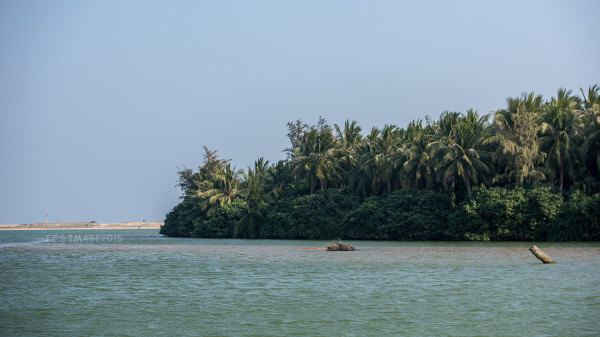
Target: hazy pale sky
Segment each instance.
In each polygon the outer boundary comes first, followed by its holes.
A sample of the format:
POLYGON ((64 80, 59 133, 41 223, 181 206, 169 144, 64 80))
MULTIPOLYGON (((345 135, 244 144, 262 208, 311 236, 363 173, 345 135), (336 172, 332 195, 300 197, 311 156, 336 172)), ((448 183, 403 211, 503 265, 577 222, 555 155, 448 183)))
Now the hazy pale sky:
POLYGON ((245 167, 262 155, 273 162, 284 157, 282 150, 287 144, 285 123, 299 118, 314 123, 320 114, 333 123, 355 118, 364 129, 389 123, 404 125, 412 119, 438 115, 445 110, 465 110, 472 107, 486 113, 503 105, 505 98, 532 90, 548 96, 561 86, 574 89, 600 82, 600 2, 592 1, 356 1, 0 1, 0 223, 41 222, 46 208, 52 221, 95 221, 160 220, 178 202, 177 167, 195 167, 200 163, 203 144, 219 150, 224 158, 231 158, 238 167, 245 167))

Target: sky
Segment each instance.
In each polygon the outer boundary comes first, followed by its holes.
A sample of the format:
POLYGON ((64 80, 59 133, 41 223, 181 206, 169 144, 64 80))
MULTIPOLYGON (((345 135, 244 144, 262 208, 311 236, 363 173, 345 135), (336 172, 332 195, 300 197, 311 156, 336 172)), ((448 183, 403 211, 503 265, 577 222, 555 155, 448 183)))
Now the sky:
POLYGON ((600 82, 600 2, 596 1, 336 1, 0 1, 0 223, 42 222, 47 209, 50 221, 86 221, 111 222, 136 220, 159 221, 178 201, 177 168, 196 167, 202 162, 202 145, 214 149, 242 169, 261 156, 273 162, 285 157, 281 150, 288 146, 286 122, 298 119, 313 123, 322 115, 331 123, 341 123, 346 119, 357 120, 365 130, 386 124, 406 125, 412 118, 436 117, 445 110, 464 111, 472 107, 485 114, 503 106, 506 98, 532 90, 549 98, 560 86, 576 90, 600 82))

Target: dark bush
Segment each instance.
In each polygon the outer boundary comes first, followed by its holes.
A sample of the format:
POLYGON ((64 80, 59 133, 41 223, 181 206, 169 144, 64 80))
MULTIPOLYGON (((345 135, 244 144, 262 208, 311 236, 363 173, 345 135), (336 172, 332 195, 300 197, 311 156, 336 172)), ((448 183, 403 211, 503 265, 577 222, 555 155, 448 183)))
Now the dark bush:
POLYGON ((549 228, 548 239, 555 241, 596 241, 600 240, 600 194, 596 194, 592 196, 588 196, 582 193, 574 193, 564 206, 549 228))
POLYGON ((472 198, 455 207, 451 193, 432 190, 421 191, 406 189, 367 198, 361 203, 355 195, 343 189, 328 189, 312 194, 300 196, 289 196, 266 204, 260 208, 251 212, 244 201, 238 200, 229 205, 218 207, 209 217, 199 199, 191 197, 186 198, 168 213, 159 233, 169 236, 216 238, 328 239, 417 240, 532 240, 583 241, 600 240, 600 194, 589 196, 579 192, 572 195, 565 204, 562 196, 547 188, 525 189, 521 188, 479 187, 474 189, 472 198))
POLYGON ((354 195, 342 189, 328 189, 317 193, 293 198, 287 198, 274 203, 265 220, 260 236, 266 238, 297 239, 329 239, 347 236, 344 226, 344 216, 359 205, 358 198, 354 195))
POLYGON ((167 236, 178 237, 189 237, 194 230, 194 223, 206 219, 206 215, 197 198, 190 197, 186 198, 172 209, 166 216, 163 227, 162 225, 159 233, 167 236))
POLYGON ((454 210, 450 193, 434 191, 419 191, 411 189, 407 190, 400 190, 375 197, 368 198, 355 210, 349 213, 346 217, 347 234, 348 238, 363 239, 414 240, 437 240, 448 239, 448 219, 454 210))
POLYGON ((520 188, 498 188, 479 187, 474 190, 472 199, 464 203, 461 208, 452 218, 453 234, 458 235, 463 232, 463 239, 472 240, 545 240, 548 226, 556 217, 563 202, 562 197, 547 188, 524 189, 520 188))
POLYGON ((194 222, 194 229, 190 236, 202 238, 231 238, 235 237, 235 229, 236 225, 240 220, 243 214, 244 204, 240 202, 235 202, 229 205, 225 205, 217 208, 215 212, 208 217, 204 218, 200 218, 194 222))

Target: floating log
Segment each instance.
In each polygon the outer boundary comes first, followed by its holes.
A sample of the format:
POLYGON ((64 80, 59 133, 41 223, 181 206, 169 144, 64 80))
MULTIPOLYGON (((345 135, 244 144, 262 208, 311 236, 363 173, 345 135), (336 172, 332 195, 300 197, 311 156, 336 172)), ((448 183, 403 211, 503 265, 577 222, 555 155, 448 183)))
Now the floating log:
POLYGON ((326 250, 329 251, 353 251, 356 249, 350 244, 344 243, 340 241, 340 242, 331 243, 327 245, 326 250))
POLYGON ((554 263, 558 262, 552 259, 540 249, 537 246, 533 245, 533 246, 529 248, 529 249, 534 256, 540 260, 545 264, 554 263))

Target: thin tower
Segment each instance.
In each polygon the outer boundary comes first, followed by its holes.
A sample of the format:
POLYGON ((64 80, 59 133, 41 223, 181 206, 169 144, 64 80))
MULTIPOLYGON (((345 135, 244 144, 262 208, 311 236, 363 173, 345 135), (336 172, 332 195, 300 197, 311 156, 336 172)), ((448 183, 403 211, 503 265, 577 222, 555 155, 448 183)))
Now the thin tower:
POLYGON ((48 212, 46 209, 45 214, 45 223, 47 226, 48 222, 48 212))

